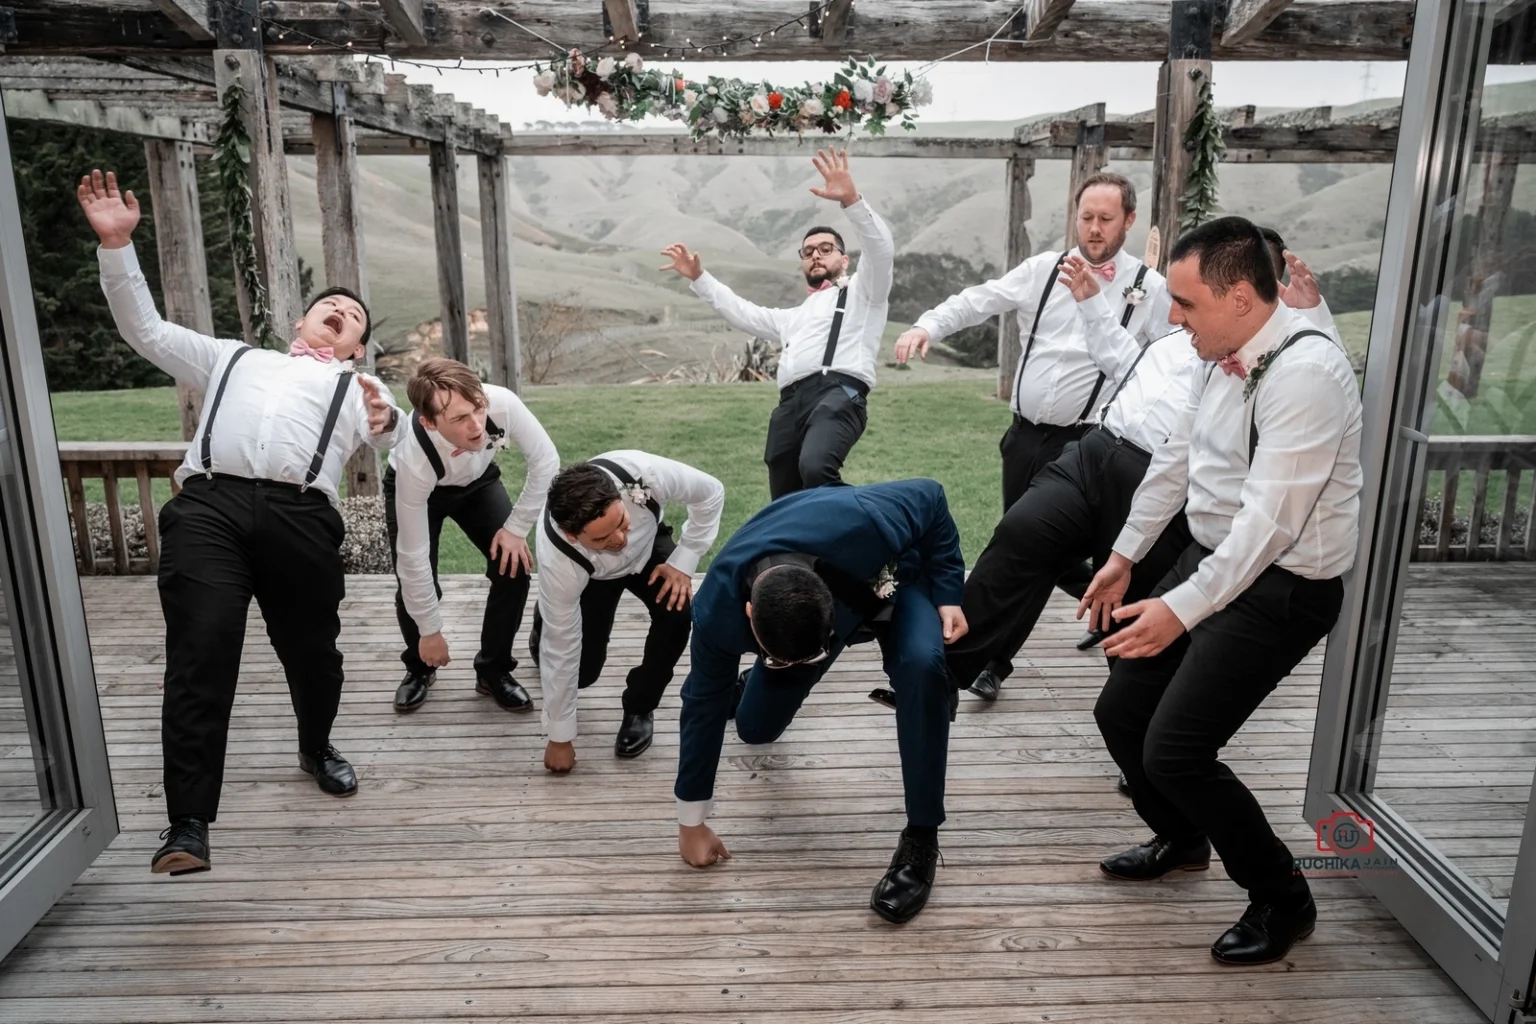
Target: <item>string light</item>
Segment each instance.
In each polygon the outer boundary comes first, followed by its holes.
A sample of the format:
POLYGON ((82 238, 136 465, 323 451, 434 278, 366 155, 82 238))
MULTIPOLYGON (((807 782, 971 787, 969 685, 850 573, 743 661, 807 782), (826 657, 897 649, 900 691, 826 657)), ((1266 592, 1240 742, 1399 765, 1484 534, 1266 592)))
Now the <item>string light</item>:
POLYGON ((819 20, 821 14, 838 0, 824 0, 807 13, 788 20, 766 31, 736 35, 723 35, 718 43, 697 44, 690 38, 685 38, 685 43, 680 45, 675 44, 647 43, 654 56, 674 56, 684 60, 691 50, 695 55, 706 54, 706 51, 717 51, 722 56, 728 55, 731 47, 749 42, 757 49, 765 37, 776 38, 777 31, 790 28, 797 25, 805 27, 808 33, 813 31, 812 19, 819 20))

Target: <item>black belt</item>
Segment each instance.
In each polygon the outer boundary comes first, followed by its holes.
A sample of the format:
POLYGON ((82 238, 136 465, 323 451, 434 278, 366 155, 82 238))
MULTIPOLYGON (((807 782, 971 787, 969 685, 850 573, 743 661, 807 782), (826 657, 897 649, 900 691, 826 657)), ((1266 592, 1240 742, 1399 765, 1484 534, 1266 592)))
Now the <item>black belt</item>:
POLYGON ((214 488, 221 483, 242 485, 254 489, 267 489, 280 490, 309 501, 329 504, 330 498, 319 490, 313 490, 307 485, 261 478, 249 478, 225 473, 215 472, 210 475, 198 474, 188 478, 182 489, 214 488))
POLYGON ((858 378, 839 371, 829 371, 824 373, 816 373, 800 378, 781 389, 781 401, 788 399, 804 386, 813 384, 817 387, 823 387, 829 382, 848 386, 853 388, 863 397, 867 398, 870 388, 868 384, 858 378))

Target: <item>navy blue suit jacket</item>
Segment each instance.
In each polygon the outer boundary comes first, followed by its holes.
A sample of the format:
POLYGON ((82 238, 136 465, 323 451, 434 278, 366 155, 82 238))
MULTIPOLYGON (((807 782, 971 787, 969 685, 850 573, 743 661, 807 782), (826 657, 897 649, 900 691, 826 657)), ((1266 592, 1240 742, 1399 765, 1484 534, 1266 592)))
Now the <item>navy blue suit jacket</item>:
MULTIPOLYGON (((679 800, 696 801, 711 798, 742 654, 759 653, 746 613, 752 567, 766 555, 793 552, 816 557, 861 580, 874 580, 885 565, 897 563, 897 585, 925 587, 935 606, 961 605, 964 587, 964 565, 958 534, 941 485, 928 478, 861 486, 824 486, 787 495, 767 506, 739 528, 716 556, 694 600, 690 671, 683 688, 679 771, 674 793, 679 800)), ((837 621, 839 636, 845 636, 858 621, 839 603, 837 621)))

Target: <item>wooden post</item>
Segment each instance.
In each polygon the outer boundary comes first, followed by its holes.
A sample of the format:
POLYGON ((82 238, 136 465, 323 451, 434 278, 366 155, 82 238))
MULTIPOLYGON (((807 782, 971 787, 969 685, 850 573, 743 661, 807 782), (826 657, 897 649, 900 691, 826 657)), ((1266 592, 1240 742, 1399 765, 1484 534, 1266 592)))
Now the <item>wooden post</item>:
MULTIPOLYGON (((145 151, 158 252, 165 319, 211 337, 214 333, 194 155, 191 143, 165 140, 146 140, 145 151)), ((182 381, 176 381, 183 441, 194 437, 201 414, 203 392, 182 381)))
POLYGON ((511 233, 508 215, 508 187, 506 177, 506 157, 480 154, 478 158, 481 229, 492 382, 521 393, 522 371, 511 233))
MULTIPOLYGON (((1025 226, 1032 213, 1028 183, 1034 172, 1033 158, 1015 156, 1008 159, 1008 232, 1005 256, 1005 272, 1017 266, 1031 254, 1031 245, 1025 226)), ((1000 315, 997 397, 1005 402, 1011 401, 1015 374, 1020 356, 1020 329, 1017 313, 1010 311, 1000 315)))
POLYGON ((1506 286, 1508 257, 1503 244, 1511 206, 1519 159, 1518 152, 1501 150, 1485 156, 1482 202, 1478 215, 1474 253, 1458 318, 1452 361, 1446 382, 1469 400, 1478 395, 1495 298, 1506 286))
POLYGON ((1166 270, 1167 255, 1180 234, 1179 219, 1192 155, 1184 148, 1184 134, 1198 104, 1199 91, 1211 74, 1212 25, 1214 14, 1212 0, 1173 0, 1170 26, 1169 57, 1160 68, 1154 130, 1152 223, 1159 229, 1162 245, 1157 271, 1166 270))
POLYGON ((437 268, 440 297, 443 347, 447 356, 465 363, 469 362, 467 316, 463 272, 463 255, 458 203, 456 154, 453 142, 430 142, 430 174, 433 202, 437 268))
POLYGON ((1070 250, 1076 243, 1077 195, 1084 182, 1094 174, 1102 170, 1108 161, 1104 124, 1106 108, 1105 104, 1097 104, 1094 117, 1082 120, 1078 123, 1078 139, 1073 151, 1068 195, 1065 243, 1070 250))
MULTIPOLYGON (((364 259, 364 240, 361 221, 360 178, 353 121, 348 113, 349 89, 344 82, 331 83, 333 106, 332 114, 314 114, 311 118, 326 286, 349 288, 367 304, 368 293, 364 259)), ((380 494, 381 473, 378 452, 363 444, 354 453, 345 466, 346 495, 352 497, 380 494)), ((374 358, 370 349, 358 369, 372 370, 374 358)))

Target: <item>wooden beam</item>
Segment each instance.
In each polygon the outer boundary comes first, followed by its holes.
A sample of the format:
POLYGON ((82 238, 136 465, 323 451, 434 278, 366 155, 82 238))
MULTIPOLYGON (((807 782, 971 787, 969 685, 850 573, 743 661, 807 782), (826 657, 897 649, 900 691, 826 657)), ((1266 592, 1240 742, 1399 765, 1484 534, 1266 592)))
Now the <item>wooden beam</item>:
POLYGON ((463 270, 463 255, 457 187, 457 158, 453 148, 443 143, 433 143, 430 149, 430 176, 433 200, 435 246, 441 310, 442 343, 445 355, 465 363, 469 361, 466 305, 463 270))
POLYGON ((1030 41, 1041 41, 1051 37, 1060 23, 1065 19, 1073 6, 1075 0, 1028 0, 1026 7, 1028 28, 1024 39, 1030 41))
MULTIPOLYGON (((252 50, 215 50, 214 67, 220 96, 234 82, 245 90, 240 113, 251 141, 251 200, 258 269, 266 288, 273 329, 284 341, 290 336, 293 325, 302 315, 302 298, 298 278, 297 255, 293 238, 293 224, 274 68, 271 60, 252 50)), ((254 343, 247 320, 247 341, 254 343)))
POLYGON ((1291 5, 1292 0, 1232 0, 1221 37, 1221 46, 1226 47, 1237 47, 1250 42, 1267 29, 1284 10, 1291 5))
MULTIPOLYGON (((854 30, 860 50, 908 60, 927 60, 948 56, 967 61, 1161 61, 1174 6, 1171 0, 1078 0, 1050 38, 1028 41, 997 37, 989 46, 970 47, 997 34, 1005 6, 992 0, 885 0, 857 6, 854 30)), ((268 52, 306 54, 310 37, 354 51, 433 59, 548 59, 550 45, 527 30, 553 40, 590 41, 595 35, 591 0, 521 0, 515 6, 517 26, 490 14, 480 0, 437 0, 437 31, 425 45, 405 45, 370 16, 366 5, 322 3, 311 0, 271 0, 269 17, 299 30, 265 42, 268 52)), ((1218 55, 1228 60, 1404 60, 1412 33, 1415 0, 1296 0, 1257 38, 1218 55)), ((109 6, 69 0, 39 0, 16 7, 17 40, 7 44, 7 54, 140 55, 207 54, 207 43, 191 38, 163 14, 120 3, 109 6)), ((741 4, 657 3, 650 15, 647 40, 719 40, 754 27, 770 28, 773 19, 741 4)), ((824 60, 840 58, 842 47, 803 31, 783 31, 729 50, 729 60, 824 60)), ((641 45, 641 56, 662 55, 641 45)))
POLYGON ((4 114, 10 118, 58 123, 113 131, 144 137, 210 145, 215 134, 210 126, 168 115, 147 113, 137 107, 111 105, 92 100, 55 100, 48 93, 37 90, 17 90, 5 89, 3 93, 4 114))
POLYGON ((208 0, 155 0, 155 6, 174 24, 191 39, 208 42, 213 42, 214 33, 209 21, 208 0))
POLYGON ((403 43, 409 46, 426 46, 430 40, 424 21, 423 0, 378 0, 386 22, 403 43))
POLYGON ((512 254, 508 185, 506 176, 505 157, 478 156, 480 217, 490 355, 490 374, 492 382, 521 393, 522 370, 515 276, 512 254))
MULTIPOLYGON (((164 140, 147 140, 145 149, 165 319, 209 337, 214 333, 194 151, 190 143, 164 140)), ((178 379, 177 394, 183 440, 190 440, 195 435, 202 409, 203 392, 178 379)))
POLYGON ((1179 221, 1191 155, 1184 147, 1184 134, 1198 104, 1201 87, 1210 80, 1214 0, 1181 0, 1175 4, 1167 39, 1167 57, 1160 67, 1153 138, 1153 180, 1152 227, 1157 227, 1161 243, 1158 271, 1166 269, 1168 255, 1180 233, 1179 221))
POLYGON ((1102 170, 1107 162, 1108 154, 1104 131, 1105 104, 1097 104, 1091 116, 1078 122, 1069 181, 1065 238, 1066 247, 1071 249, 1076 243, 1077 199, 1079 191, 1090 177, 1102 170))
POLYGON ((854 10, 852 0, 832 0, 827 6, 817 9, 811 20, 810 26, 811 34, 831 46, 843 46, 847 40, 849 25, 853 18, 854 10))
POLYGON ((641 37, 641 23, 637 0, 603 0, 603 9, 606 15, 610 36, 622 45, 639 41, 641 37))
POLYGON ((1104 104, 1094 103, 1066 112, 1048 115, 1019 125, 1014 129, 1014 140, 1024 145, 1052 139, 1052 130, 1058 125, 1075 125, 1082 121, 1097 118, 1102 124, 1104 104))
MULTIPOLYGON (((507 155, 528 156, 662 155, 777 156, 812 155, 819 143, 817 137, 754 137, 740 140, 709 138, 694 142, 686 133, 670 132, 636 133, 619 132, 583 134, 518 132, 500 143, 507 155)), ((860 138, 857 143, 858 155, 903 158, 978 159, 1004 159, 1016 153, 1018 146, 1011 140, 904 135, 860 138)))
MULTIPOLYGON (((1007 169, 1007 237, 1005 251, 1005 273, 1017 266, 1031 255, 1031 245, 1027 230, 1027 222, 1031 216, 1031 200, 1028 183, 1034 172, 1034 160, 1022 157, 1009 158, 1007 169)), ((1020 329, 1017 315, 1011 310, 1000 315, 999 322, 997 395, 1000 400, 1010 403, 1020 355, 1020 329)))

